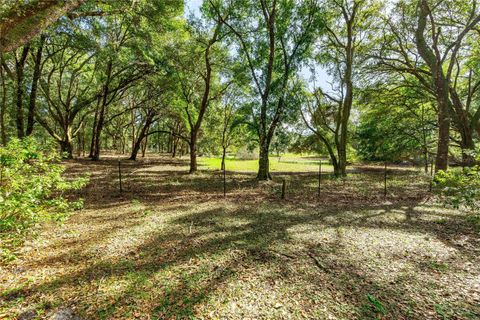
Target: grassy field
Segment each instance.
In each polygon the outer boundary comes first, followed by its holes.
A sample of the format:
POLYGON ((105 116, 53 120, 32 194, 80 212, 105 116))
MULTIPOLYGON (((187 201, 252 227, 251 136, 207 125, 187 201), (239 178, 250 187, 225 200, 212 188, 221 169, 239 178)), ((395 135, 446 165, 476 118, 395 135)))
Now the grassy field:
POLYGON ((184 160, 152 157, 133 162, 124 160, 124 193, 118 193, 117 161, 113 158, 94 163, 85 159, 67 162, 69 175, 92 172, 91 184, 76 195, 85 198, 86 208, 74 213, 67 221, 38 226, 24 245, 16 252, 18 259, 0 267, 0 319, 49 319, 60 312, 69 313, 85 319, 480 319, 480 235, 472 226, 467 213, 438 206, 428 192, 429 179, 418 171, 392 167, 389 173, 387 198, 383 197, 383 172, 381 167, 358 168, 346 180, 337 180, 328 175, 324 175, 320 197, 317 193, 317 175, 312 173, 280 175, 288 180, 286 199, 280 200, 280 179, 265 183, 255 182, 253 173, 228 173, 227 178, 227 195, 224 199, 221 174, 210 169, 188 176, 188 163, 184 160))
MULTIPOLYGON (((319 157, 302 156, 290 154, 279 157, 270 156, 270 167, 272 172, 318 172, 319 168, 319 157)), ((258 172, 258 160, 244 160, 229 158, 226 161, 226 171, 243 172, 258 172)), ((199 160, 199 165, 206 170, 219 170, 221 167, 221 158, 215 158, 201 157, 199 160)), ((322 159, 322 171, 328 172, 332 172, 333 168, 326 159, 322 159)))

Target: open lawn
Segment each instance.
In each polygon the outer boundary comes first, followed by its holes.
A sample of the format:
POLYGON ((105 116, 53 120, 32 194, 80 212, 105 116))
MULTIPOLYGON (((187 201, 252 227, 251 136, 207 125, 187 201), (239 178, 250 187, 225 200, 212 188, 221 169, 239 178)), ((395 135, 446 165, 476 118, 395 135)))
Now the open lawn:
MULTIPOLYGON (((270 168, 272 172, 318 172, 319 168, 319 157, 292 155, 289 154, 281 157, 270 156, 270 168)), ((258 172, 258 160, 243 160, 231 158, 227 158, 226 161, 226 171, 245 172, 243 173, 252 172, 258 172)), ((221 158, 199 157, 199 165, 206 170, 219 170, 221 167, 221 158)), ((333 167, 329 165, 327 160, 322 159, 322 171, 329 172, 333 172, 333 167)))
MULTIPOLYGON (((274 182, 256 183, 253 173, 227 173, 227 198, 223 198, 222 174, 209 169, 188 176, 188 161, 162 157, 150 157, 137 162, 123 161, 123 193, 119 194, 116 158, 98 161, 78 160, 67 162, 69 175, 92 172, 90 185, 77 194, 84 198, 86 206, 61 224, 55 223, 39 226, 17 253, 18 259, 0 268, 0 319, 46 319, 59 311, 72 313, 84 319, 480 319, 480 234, 471 225, 467 214, 437 206, 428 191, 429 179, 413 168, 393 168, 389 171, 387 198, 383 197, 383 170, 379 167, 354 167, 347 180, 336 180, 327 174, 323 176, 320 197, 317 193, 317 180, 315 160, 307 160, 301 166, 306 173, 292 174, 288 163, 272 161, 274 182), (287 182, 286 200, 280 200, 280 182, 284 177, 287 182)), ((250 171, 250 163, 244 167, 233 161, 235 171, 250 171)), ((215 167, 215 160, 201 161, 215 167)))

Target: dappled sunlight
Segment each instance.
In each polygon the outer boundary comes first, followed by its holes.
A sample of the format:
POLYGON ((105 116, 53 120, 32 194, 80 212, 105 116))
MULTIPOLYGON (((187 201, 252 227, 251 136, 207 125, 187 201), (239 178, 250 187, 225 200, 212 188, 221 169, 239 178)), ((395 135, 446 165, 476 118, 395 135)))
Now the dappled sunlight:
POLYGON ((318 319, 401 320, 413 319, 480 320, 480 0, 0 0, 0 320, 181 320, 270 320, 318 319))
MULTIPOLYGON (((461 213, 418 201, 408 202, 391 197, 389 202, 370 203, 361 197, 357 200, 360 206, 347 208, 315 199, 296 200, 303 186, 291 183, 291 200, 279 200, 275 183, 263 185, 252 182, 251 177, 237 176, 243 185, 241 196, 231 195, 224 198, 218 194, 215 174, 161 176, 162 170, 147 171, 154 174, 143 175, 142 189, 134 189, 138 182, 127 180, 125 193, 115 192, 115 185, 99 185, 95 181, 83 192, 89 204, 87 208, 74 214, 62 225, 46 225, 39 229, 39 235, 25 244, 18 259, 3 270, 0 284, 3 294, 2 310, 18 314, 33 306, 46 312, 66 304, 73 305, 78 312, 89 318, 113 318, 129 317, 162 319, 202 316, 209 318, 343 318, 367 317, 371 313, 367 295, 373 295, 382 302, 393 318, 400 318, 406 313, 434 315, 434 304, 447 304, 456 312, 474 312, 474 302, 478 297, 478 256, 473 245, 479 238, 467 226, 461 213)), ((103 172, 93 176, 94 181, 108 178, 108 174, 103 172)), ((107 173, 112 169, 104 165, 107 173)), ((142 163, 142 170, 149 166, 142 163)))

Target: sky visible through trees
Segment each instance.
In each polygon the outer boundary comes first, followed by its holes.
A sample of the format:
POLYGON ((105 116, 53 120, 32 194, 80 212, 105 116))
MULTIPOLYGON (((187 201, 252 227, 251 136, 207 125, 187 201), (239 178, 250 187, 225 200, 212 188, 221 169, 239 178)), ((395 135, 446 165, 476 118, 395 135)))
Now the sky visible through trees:
MULTIPOLYGON (((332 80, 323 68, 319 66, 314 67, 316 79, 316 84, 321 87, 325 90, 329 90, 331 87, 331 82, 332 80)), ((185 5, 184 11, 184 15, 187 19, 190 14, 192 14, 197 17, 201 15, 200 9, 204 0, 186 0, 185 5)), ((301 71, 301 76, 307 81, 311 80, 312 75, 311 68, 307 67, 303 67, 301 71)), ((314 86, 313 82, 310 86, 314 86)))

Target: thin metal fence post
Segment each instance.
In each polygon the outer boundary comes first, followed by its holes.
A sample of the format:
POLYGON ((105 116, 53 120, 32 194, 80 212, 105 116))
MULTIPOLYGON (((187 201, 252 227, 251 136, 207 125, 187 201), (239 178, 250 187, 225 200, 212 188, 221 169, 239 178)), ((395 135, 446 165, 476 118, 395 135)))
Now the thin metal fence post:
POLYGON ((384 198, 388 197, 387 196, 387 161, 385 161, 384 168, 384 198))
POLYGON ((320 158, 319 162, 319 166, 318 183, 318 195, 320 198, 321 190, 321 182, 322 166, 322 162, 320 158))
POLYGON ((433 188, 433 184, 434 170, 434 161, 432 157, 431 162, 430 173, 430 177, 429 192, 432 192, 433 188))
POLYGON ((122 184, 122 180, 121 165, 121 161, 119 158, 118 163, 118 169, 119 181, 119 185, 120 193, 124 192, 123 191, 122 184))
POLYGON ((226 167, 224 164, 223 173, 223 194, 225 198, 226 196, 226 167))

